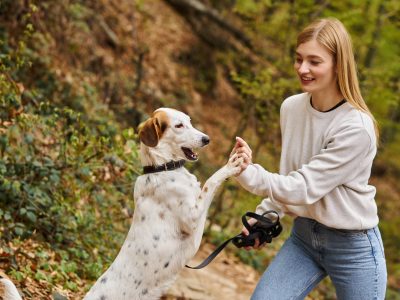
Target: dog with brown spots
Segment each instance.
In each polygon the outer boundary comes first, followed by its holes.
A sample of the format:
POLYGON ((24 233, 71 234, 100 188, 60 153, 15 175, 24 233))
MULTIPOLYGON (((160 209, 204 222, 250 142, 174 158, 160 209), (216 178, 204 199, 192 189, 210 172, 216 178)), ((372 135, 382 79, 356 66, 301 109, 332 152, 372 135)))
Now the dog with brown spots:
POLYGON ((135 208, 132 225, 125 241, 117 257, 110 267, 97 281, 86 296, 86 300, 94 300, 105 299, 109 300, 158 299, 175 280, 179 272, 195 254, 199 248, 205 224, 207 212, 216 191, 224 180, 240 172, 240 165, 242 161, 233 156, 226 165, 221 168, 207 180, 202 189, 195 176, 183 167, 184 161, 195 161, 198 157, 193 149, 203 147, 209 143, 209 137, 196 129, 191 124, 189 116, 176 110, 163 108, 155 111, 150 119, 143 124, 139 131, 141 161, 146 174, 138 177, 134 190, 135 208))

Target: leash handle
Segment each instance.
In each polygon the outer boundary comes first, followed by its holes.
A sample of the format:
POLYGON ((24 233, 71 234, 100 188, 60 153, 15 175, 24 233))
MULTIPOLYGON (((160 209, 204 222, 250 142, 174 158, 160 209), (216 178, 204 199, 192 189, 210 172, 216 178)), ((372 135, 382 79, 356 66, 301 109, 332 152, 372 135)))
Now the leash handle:
POLYGON ((250 234, 246 236, 241 233, 227 240, 223 243, 213 252, 201 263, 194 267, 184 265, 188 268, 193 269, 199 269, 203 268, 213 261, 219 253, 231 242, 238 248, 249 246, 253 246, 256 239, 259 239, 261 244, 265 243, 270 243, 272 240, 272 238, 278 236, 282 230, 279 220, 279 216, 277 212, 272 210, 268 210, 261 215, 251 212, 248 212, 242 216, 242 222, 245 227, 249 230, 250 234), (268 218, 264 216, 271 213, 276 214, 278 218, 274 221, 272 221, 268 218), (246 217, 250 217, 255 219, 258 221, 252 226, 249 224, 246 217))
POLYGON ((257 220, 257 222, 261 222, 264 226, 272 226, 276 224, 279 224, 279 215, 276 211, 270 210, 269 210, 260 215, 253 212, 246 212, 242 217, 242 222, 246 229, 250 232, 252 227, 256 225, 258 223, 256 223, 252 225, 249 224, 246 217, 249 217, 257 220), (273 222, 268 218, 267 218, 264 216, 269 214, 272 213, 276 215, 277 217, 276 221, 274 222, 273 222))

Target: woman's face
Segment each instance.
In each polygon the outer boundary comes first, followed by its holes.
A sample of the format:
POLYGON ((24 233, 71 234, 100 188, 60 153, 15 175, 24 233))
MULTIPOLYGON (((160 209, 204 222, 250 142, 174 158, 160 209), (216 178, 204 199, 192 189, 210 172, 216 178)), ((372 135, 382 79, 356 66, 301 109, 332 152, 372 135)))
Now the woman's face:
POLYGON ((329 53, 327 49, 315 40, 312 40, 301 44, 297 47, 296 54, 296 59, 294 65, 294 67, 298 75, 303 91, 312 93, 319 92, 328 91, 333 89, 337 89, 337 81, 334 61, 333 56, 329 53))

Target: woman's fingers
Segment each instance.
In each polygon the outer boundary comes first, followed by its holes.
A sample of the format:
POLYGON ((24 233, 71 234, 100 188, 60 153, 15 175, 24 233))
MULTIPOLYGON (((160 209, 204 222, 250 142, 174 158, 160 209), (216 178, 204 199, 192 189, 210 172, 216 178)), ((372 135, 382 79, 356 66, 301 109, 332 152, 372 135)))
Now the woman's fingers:
POLYGON ((236 140, 235 144, 230 154, 231 157, 235 152, 236 154, 237 150, 237 149, 241 147, 241 143, 237 140, 236 140))
POLYGON ((243 157, 243 159, 249 163, 251 163, 252 159, 252 155, 251 152, 250 152, 246 149, 239 148, 236 153, 238 154, 238 157, 243 157))
POLYGON ((243 169, 246 169, 248 165, 250 165, 252 162, 251 158, 246 154, 245 153, 241 153, 237 155, 236 159, 237 159, 241 158, 243 161, 241 165, 243 169))
POLYGON ((229 161, 235 161, 240 158, 244 160, 243 161, 240 166, 241 170, 241 171, 238 175, 244 171, 248 166, 248 165, 252 164, 252 151, 247 143, 242 138, 238 137, 236 137, 236 142, 231 152, 229 157, 230 157, 229 161))
POLYGON ((236 143, 235 148, 237 153, 245 153, 250 159, 251 161, 252 155, 252 151, 248 144, 242 138, 238 137, 236 137, 236 143))
MULTIPOLYGON (((256 243, 252 246, 245 247, 246 250, 257 249, 259 248, 260 244, 259 239, 256 239, 255 242, 256 243)), ((249 225, 252 226, 257 222, 257 220, 252 218, 251 217, 248 221, 249 225)), ((242 233, 246 236, 250 235, 249 234, 249 232, 247 228, 245 227, 242 228, 242 233)))
POLYGON ((246 141, 240 137, 236 137, 236 144, 238 144, 240 146, 244 146, 250 149, 250 148, 246 141))

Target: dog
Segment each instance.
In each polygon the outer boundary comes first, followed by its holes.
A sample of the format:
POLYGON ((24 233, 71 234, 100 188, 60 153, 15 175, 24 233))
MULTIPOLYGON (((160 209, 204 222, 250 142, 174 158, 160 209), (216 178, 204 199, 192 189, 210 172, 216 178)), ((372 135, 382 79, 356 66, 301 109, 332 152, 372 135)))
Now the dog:
MULTIPOLYGON (((186 161, 195 161, 199 158, 194 149, 206 146, 210 141, 209 137, 192 126, 189 116, 177 110, 169 108, 160 108, 155 111, 150 118, 139 127, 140 151, 140 158, 145 173, 137 178, 134 189, 135 208, 131 227, 119 253, 109 268, 103 273, 85 296, 83 300, 142 300, 159 299, 176 279, 177 275, 194 256, 199 248, 206 220, 207 212, 218 187, 228 178, 240 172, 240 165, 243 161, 235 155, 230 158, 228 163, 211 176, 206 182, 202 188, 196 177, 183 166, 186 161)), ((5 298, 5 300, 15 300, 20 298, 5 298)))
POLYGON ((84 299, 88 300, 101 299, 158 299, 175 280, 179 272, 196 253, 200 245, 209 206, 217 189, 225 179, 236 174, 240 171, 241 160, 232 157, 228 163, 207 180, 202 190, 195 176, 182 166, 184 162, 197 160, 198 156, 192 149, 203 147, 209 143, 209 137, 192 126, 189 116, 176 110, 167 108, 162 108, 155 111, 151 118, 147 120, 139 130, 141 163, 149 173, 138 177, 134 189, 135 207, 132 226, 118 256, 107 271, 96 282, 84 299))

